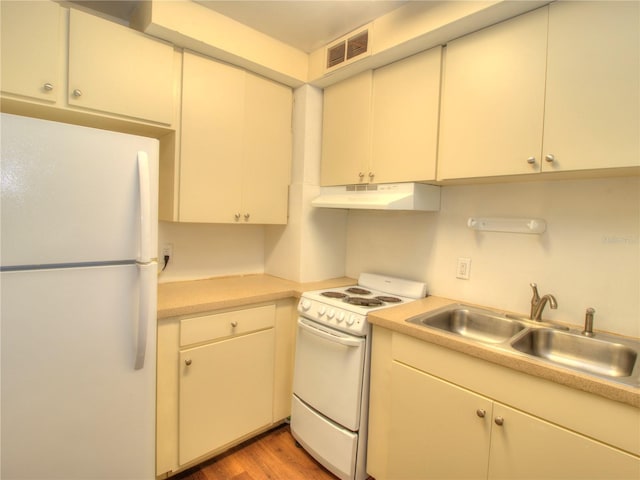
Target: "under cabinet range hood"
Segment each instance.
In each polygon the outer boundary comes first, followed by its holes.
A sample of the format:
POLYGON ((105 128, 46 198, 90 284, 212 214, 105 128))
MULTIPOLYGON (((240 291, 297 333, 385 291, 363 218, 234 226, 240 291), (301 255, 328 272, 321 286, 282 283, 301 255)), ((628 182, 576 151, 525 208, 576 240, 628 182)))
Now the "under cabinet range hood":
POLYGON ((314 207, 329 208, 352 209, 386 210, 423 211, 438 211, 440 207, 440 187, 436 186, 417 183, 393 183, 389 184, 376 184, 354 185, 321 187, 320 195, 311 202, 314 207))

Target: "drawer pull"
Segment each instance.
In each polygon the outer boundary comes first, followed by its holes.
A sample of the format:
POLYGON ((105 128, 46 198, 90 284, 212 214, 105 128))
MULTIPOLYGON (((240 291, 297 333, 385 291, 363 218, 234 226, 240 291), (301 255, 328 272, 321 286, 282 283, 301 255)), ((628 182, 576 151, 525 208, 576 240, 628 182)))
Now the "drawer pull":
POLYGON ((232 321, 231 323, 231 327, 234 328, 236 328, 238 324, 238 322, 236 321, 232 321))
POLYGON ((185 361, 185 365, 188 366, 190 366, 192 364, 192 360, 190 359, 186 359, 185 361))

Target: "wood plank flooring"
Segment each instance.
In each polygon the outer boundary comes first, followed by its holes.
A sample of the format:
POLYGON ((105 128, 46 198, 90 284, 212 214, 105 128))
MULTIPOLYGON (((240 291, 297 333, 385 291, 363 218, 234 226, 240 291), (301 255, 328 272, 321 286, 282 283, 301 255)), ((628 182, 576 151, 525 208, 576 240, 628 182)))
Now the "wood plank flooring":
POLYGON ((289 429, 289 425, 285 424, 276 428, 240 445, 221 455, 177 475, 172 479, 179 480, 315 480, 337 480, 335 476, 328 471, 307 453, 304 449, 297 447, 289 429))

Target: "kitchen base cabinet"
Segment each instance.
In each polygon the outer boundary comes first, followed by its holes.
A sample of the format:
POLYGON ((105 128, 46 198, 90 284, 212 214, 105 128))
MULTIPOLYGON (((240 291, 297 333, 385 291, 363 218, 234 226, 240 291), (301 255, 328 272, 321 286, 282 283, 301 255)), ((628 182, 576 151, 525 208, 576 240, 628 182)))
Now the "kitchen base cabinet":
POLYGON ((378 480, 467 478, 488 479, 640 479, 640 410, 633 407, 559 385, 378 327, 374 327, 372 361, 368 462, 367 472, 378 480))
POLYGON ((179 392, 179 462, 183 464, 229 443, 242 436, 272 423, 274 360, 274 332, 272 327, 267 330, 181 351, 180 360, 181 370, 179 392))
POLYGON ((157 476, 167 477, 186 469, 256 435, 281 422, 290 415, 295 337, 295 303, 293 299, 284 299, 273 302, 217 311, 195 316, 178 317, 158 321, 157 413, 157 476))

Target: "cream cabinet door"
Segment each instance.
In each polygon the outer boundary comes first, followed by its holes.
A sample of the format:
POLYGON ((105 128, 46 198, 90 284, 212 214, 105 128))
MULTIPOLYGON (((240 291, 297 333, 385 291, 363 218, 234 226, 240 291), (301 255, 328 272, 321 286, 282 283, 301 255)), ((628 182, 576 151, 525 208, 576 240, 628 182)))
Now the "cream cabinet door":
POLYGON ((70 106, 125 116, 146 121, 169 125, 173 124, 174 108, 174 51, 171 45, 148 37, 137 31, 71 8, 69 32, 68 101, 70 106))
POLYGON ((367 180, 376 183, 435 180, 436 170, 437 140, 439 109, 442 47, 437 47, 375 70, 373 76, 372 119, 372 154, 370 172, 373 176, 367 180))
POLYGON ((520 174, 539 172, 543 129, 548 11, 545 7, 484 29, 451 42, 446 46, 440 127, 438 180, 520 174))
POLYGON ((636 479, 640 478, 640 459, 631 455, 503 405, 496 403, 493 410, 493 419, 501 419, 501 426, 494 423, 491 436, 491 447, 488 478, 509 480, 526 479, 589 479, 593 480, 636 479))
POLYGON ((554 161, 543 161, 543 171, 596 169, 610 167, 640 166, 640 2, 582 1, 577 2, 557 2, 550 5, 549 24, 549 42, 543 151, 545 155, 553 155, 554 161))
POLYGON ((395 361, 391 370, 391 408, 389 443, 388 479, 398 480, 433 479, 486 479, 492 412, 492 401, 395 361))
POLYGON ((179 357, 180 366, 179 403, 179 464, 182 465, 240 438, 260 428, 271 424, 273 417, 274 356, 274 328, 265 330, 181 351, 179 357))
POLYGON ((60 99, 60 93, 64 88, 61 67, 64 58, 63 43, 64 24, 62 10, 58 3, 47 1, 16 1, 0 1, 1 15, 1 86, 2 92, 54 103, 60 99))
POLYGON ((322 159, 320 181, 321 185, 341 185, 363 183, 369 183, 368 170, 370 160, 371 110, 372 71, 366 71, 324 89, 323 114, 322 159))
POLYGON ((244 124, 245 132, 243 141, 244 147, 242 183, 242 221, 263 224, 287 224, 288 200, 292 154, 292 93, 291 88, 252 74, 246 74, 245 120, 244 124))
POLYGON ((183 81, 179 203, 179 222, 231 223, 241 211, 242 185, 243 127, 245 108, 245 71, 187 52, 183 54, 183 81))

